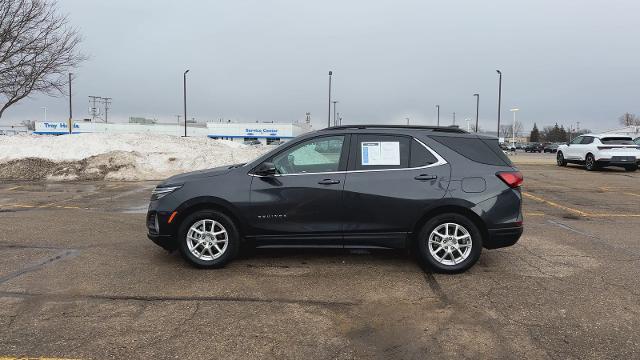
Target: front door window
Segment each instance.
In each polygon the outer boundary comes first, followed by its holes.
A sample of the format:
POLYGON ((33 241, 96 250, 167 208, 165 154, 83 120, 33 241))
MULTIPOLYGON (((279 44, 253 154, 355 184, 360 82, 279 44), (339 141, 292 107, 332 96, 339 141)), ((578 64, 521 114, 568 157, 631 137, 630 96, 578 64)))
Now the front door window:
POLYGON ((297 145, 277 155, 273 158, 273 162, 277 170, 278 174, 298 174, 305 173, 334 172, 339 170, 340 161, 342 150, 344 143, 344 136, 328 136, 313 139, 297 145))

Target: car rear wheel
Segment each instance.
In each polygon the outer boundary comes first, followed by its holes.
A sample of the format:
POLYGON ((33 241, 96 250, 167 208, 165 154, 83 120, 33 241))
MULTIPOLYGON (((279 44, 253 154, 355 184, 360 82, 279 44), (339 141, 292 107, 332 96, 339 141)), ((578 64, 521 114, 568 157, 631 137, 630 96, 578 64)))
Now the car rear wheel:
POLYGON ((590 154, 587 154, 585 161, 585 166, 586 170, 591 171, 593 171, 597 169, 597 165, 595 159, 593 155, 589 153, 590 154))
POLYGON ((634 172, 634 171, 638 170, 638 165, 627 165, 626 167, 625 165, 625 170, 630 172, 634 172))
POLYGON ((479 258, 482 247, 482 243, 481 234, 476 225, 466 217, 459 214, 451 213, 440 215, 428 221, 423 227, 418 236, 418 248, 421 259, 425 265, 436 272, 449 273, 457 273, 465 271, 475 264, 479 258))
POLYGON ((198 211, 186 217, 182 223, 179 231, 180 239, 179 249, 182 255, 188 262, 197 267, 204 268, 219 268, 224 266, 237 255, 239 247, 239 234, 232 220, 225 215, 216 211, 205 210, 198 211))
POLYGON ((566 166, 567 164, 567 163, 562 152, 560 151, 558 151, 557 154, 557 165, 560 166, 566 166))

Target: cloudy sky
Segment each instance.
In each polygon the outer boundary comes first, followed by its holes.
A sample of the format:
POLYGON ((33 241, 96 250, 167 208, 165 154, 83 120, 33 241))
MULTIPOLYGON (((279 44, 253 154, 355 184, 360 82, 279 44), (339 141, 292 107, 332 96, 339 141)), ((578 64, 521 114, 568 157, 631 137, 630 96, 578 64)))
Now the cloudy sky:
MULTIPOLYGON (((230 0, 205 1, 59 0, 59 6, 83 35, 82 51, 92 57, 77 72, 74 88, 74 117, 87 117, 88 95, 113 97, 112 119, 125 122, 129 116, 145 116, 172 123, 182 111, 182 72, 188 68, 189 114, 201 122, 221 118, 237 121, 267 121, 286 122, 303 118, 310 111, 315 128, 326 125, 328 70, 334 71, 334 95, 345 123, 405 123, 408 116, 414 124, 436 124, 435 104, 441 104, 441 124, 449 124, 455 111, 457 123, 466 126, 465 118, 475 118, 475 92, 480 93, 480 128, 495 129, 497 113, 497 68, 503 71, 503 119, 511 121, 510 107, 520 107, 518 115, 528 130, 535 120, 540 125, 581 123, 581 128, 602 129, 617 127, 617 116, 626 111, 640 113, 640 21, 640 1, 630 0, 442 1, 230 0)), ((24 119, 42 120, 44 106, 48 107, 48 120, 64 120, 68 113, 66 99, 35 96, 8 110, 1 122, 18 122, 24 119)))

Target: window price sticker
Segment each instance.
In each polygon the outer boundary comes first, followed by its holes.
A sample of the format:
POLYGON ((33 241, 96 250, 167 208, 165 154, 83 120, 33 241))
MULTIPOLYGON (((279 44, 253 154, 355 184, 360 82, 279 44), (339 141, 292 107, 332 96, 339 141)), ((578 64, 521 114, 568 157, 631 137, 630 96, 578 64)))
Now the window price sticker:
POLYGON ((361 142, 361 165, 365 166, 380 165, 400 165, 400 151, 399 142, 361 142))

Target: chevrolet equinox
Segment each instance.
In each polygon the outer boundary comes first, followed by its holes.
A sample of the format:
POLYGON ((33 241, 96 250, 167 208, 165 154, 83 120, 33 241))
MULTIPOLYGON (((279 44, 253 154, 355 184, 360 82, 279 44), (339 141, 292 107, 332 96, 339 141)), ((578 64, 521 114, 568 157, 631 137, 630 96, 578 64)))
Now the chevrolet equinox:
POLYGON ((454 127, 432 127, 363 125, 333 127, 302 135, 276 148, 252 162, 181 174, 165 180, 153 190, 147 217, 148 238, 168 251, 178 250, 186 260, 197 267, 216 268, 224 266, 236 256, 244 244, 259 247, 278 246, 359 248, 407 248, 416 252, 422 262, 434 271, 452 273, 465 271, 479 259, 482 248, 492 249, 514 245, 523 233, 522 200, 520 186, 524 178, 499 147, 496 138, 471 134, 454 127))

